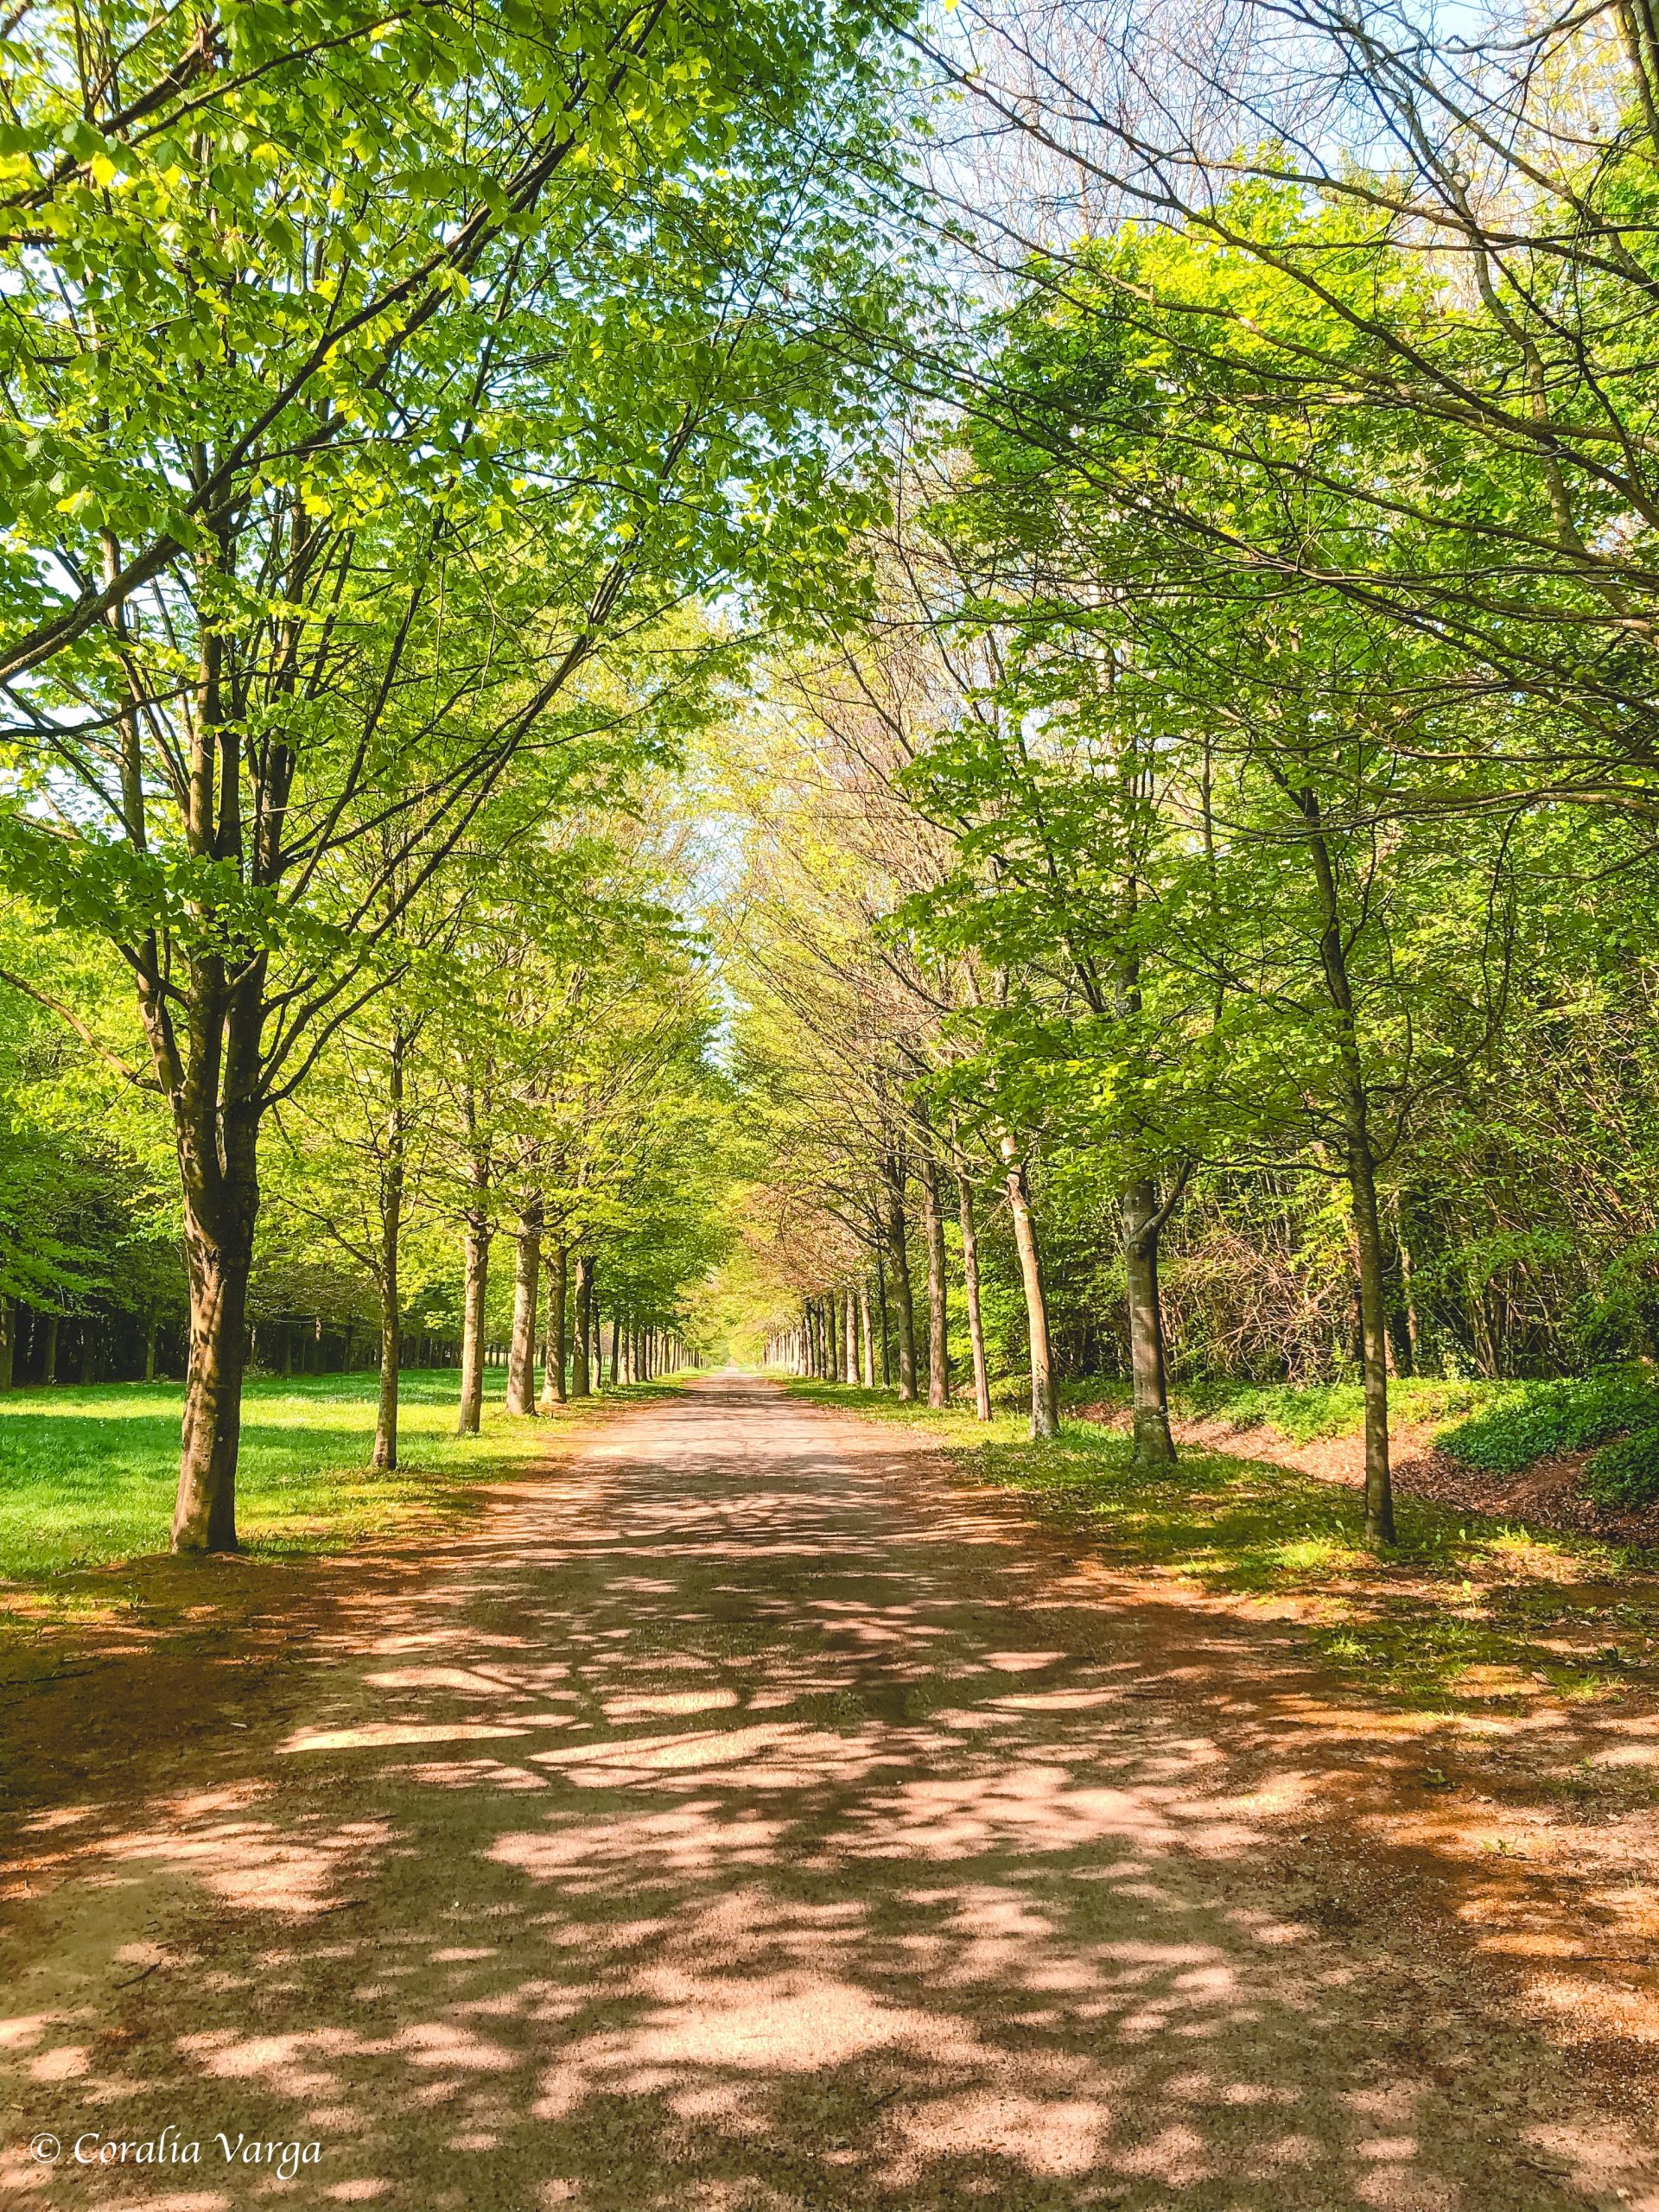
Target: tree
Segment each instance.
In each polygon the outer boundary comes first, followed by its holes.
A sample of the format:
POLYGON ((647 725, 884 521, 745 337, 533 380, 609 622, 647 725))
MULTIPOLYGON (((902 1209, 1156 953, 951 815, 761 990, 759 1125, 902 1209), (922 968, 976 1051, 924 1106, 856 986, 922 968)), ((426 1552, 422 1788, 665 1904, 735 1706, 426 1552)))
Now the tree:
MULTIPOLYGON (((355 101, 374 159, 250 150, 213 132, 149 149, 129 194, 118 152, 89 152, 89 182, 65 172, 50 219, 60 266, 18 238, 16 434, 52 446, 54 499, 33 499, 5 582, 23 619, 11 665, 19 802, 3 821, 10 877, 73 926, 103 931, 136 979, 155 1085, 172 1119, 184 1203, 193 1340, 175 1545, 185 1551, 232 1546, 244 1333, 264 1116, 297 1092, 330 1037, 397 973, 381 955, 428 891, 466 892, 448 863, 465 843, 486 866, 585 755, 630 740, 613 726, 607 686, 686 594, 755 575, 803 590, 842 529, 826 483, 864 404, 857 378, 798 335, 826 277, 862 282, 830 188, 871 137, 880 77, 851 17, 813 22, 758 0, 707 37, 686 17, 573 18, 553 52, 488 51, 507 96, 480 104, 479 144, 444 60, 412 135, 432 159, 407 167, 386 97, 397 80, 372 53, 355 101), (452 186, 456 227, 435 257, 425 241, 452 186), (103 580, 54 595, 43 575, 103 580), (276 334, 262 344, 244 326, 257 314, 276 334)), ((102 113, 103 79, 78 89, 102 113)))

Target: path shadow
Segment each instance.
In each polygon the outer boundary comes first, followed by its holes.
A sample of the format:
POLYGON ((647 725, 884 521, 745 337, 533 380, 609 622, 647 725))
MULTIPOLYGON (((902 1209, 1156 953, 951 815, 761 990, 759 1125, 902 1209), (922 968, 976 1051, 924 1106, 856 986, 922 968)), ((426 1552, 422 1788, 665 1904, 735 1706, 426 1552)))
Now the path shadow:
POLYGON ((765 1386, 715 1382, 625 1417, 545 1483, 512 1493, 443 1555, 391 1564, 319 1630, 320 1669, 276 1728, 196 1759, 190 1784, 131 1807, 67 1806, 34 1817, 14 1858, 16 1877, 53 1895, 16 1952, 5 2037, 22 2128, 109 2141, 200 2140, 200 2165, 0 2165, 16 2197, 214 2211, 293 2196, 311 2202, 664 2212, 1075 2212, 1105 2205, 1211 2212, 1548 2212, 1592 2203, 1659 2207, 1644 2157, 1582 2094, 1580 2053, 1507 2008, 1506 1986, 1476 1971, 1481 1871, 1434 1846, 1433 1802, 1411 1851, 1376 1843, 1367 1822, 1421 1776, 1424 1719, 1357 1706, 1318 1672, 1291 1630, 1128 1586, 890 1435, 798 1407, 765 1386), (319 2163, 286 2179, 270 2161, 226 2165, 213 2137, 320 2143, 319 2163))

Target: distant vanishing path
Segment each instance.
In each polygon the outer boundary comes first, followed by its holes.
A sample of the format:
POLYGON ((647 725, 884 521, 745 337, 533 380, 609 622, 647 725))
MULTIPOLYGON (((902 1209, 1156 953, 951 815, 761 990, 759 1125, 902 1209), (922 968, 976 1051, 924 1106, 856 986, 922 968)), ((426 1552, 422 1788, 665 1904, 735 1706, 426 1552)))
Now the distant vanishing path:
POLYGON ((1281 1628, 1095 1565, 896 1432, 796 1404, 770 1384, 721 1377, 616 1417, 541 1482, 505 1490, 485 1521, 365 1595, 306 1657, 295 1711, 201 1752, 199 1774, 131 1813, 31 1821, 22 1856, 39 1867, 3 1959, 8 2120, 0 2203, 138 2204, 186 2212, 276 2204, 623 2212, 1071 2212, 1104 2205, 1202 2212, 1551 2212, 1592 2204, 1659 2212, 1659 2173, 1632 2135, 1583 2101, 1571 2061, 1510 2009, 1428 1862, 1367 1840, 1366 1806, 1397 1786, 1412 1738, 1345 1702, 1281 1628), (75 2165, 74 2141, 200 2141, 200 2164, 75 2165), (321 2145, 290 2180, 268 2164, 226 2164, 217 2135, 321 2145), (41 2130, 60 2139, 60 2164, 34 2162, 22 2145, 41 2130))

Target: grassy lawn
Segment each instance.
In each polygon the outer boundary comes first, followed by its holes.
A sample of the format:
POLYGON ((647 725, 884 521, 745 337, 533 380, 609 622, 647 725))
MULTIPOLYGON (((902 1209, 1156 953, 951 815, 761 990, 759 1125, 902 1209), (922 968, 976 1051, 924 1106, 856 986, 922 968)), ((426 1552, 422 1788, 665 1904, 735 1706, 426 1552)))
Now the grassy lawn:
POLYGON ((1326 1660, 1375 1690, 1433 1710, 1514 1713, 1542 1694, 1604 1701, 1659 1686, 1659 1582, 1652 1559, 1593 1543, 1500 1524, 1406 1497, 1396 1499, 1401 1541, 1395 1554, 1378 1559, 1363 1549, 1358 1491, 1266 1464, 1217 1454, 1185 1453, 1177 1467, 1152 1478, 1132 1469, 1127 1437, 1089 1425, 1069 1426, 1056 1442, 1033 1443, 1022 1418, 1005 1414, 982 1427, 965 1414, 899 1407, 887 1393, 797 1381, 797 1395, 913 1427, 938 1440, 975 1478, 1027 1494, 1045 1514, 1087 1534, 1116 1565, 1248 1599, 1268 1599, 1299 1617, 1326 1660))
MULTIPOLYGON (((462 1500, 468 1481, 531 1463, 545 1447, 550 1421, 509 1421, 500 1408, 500 1378, 493 1373, 480 1437, 454 1436, 459 1378, 454 1371, 412 1371, 403 1375, 400 1450, 406 1465, 391 1476, 368 1469, 378 1382, 373 1372, 252 1381, 245 1392, 238 1490, 238 1523, 246 1550, 267 1557, 344 1546, 429 1508, 462 1500)), ((30 1389, 0 1396, 0 1581, 20 1583, 164 1550, 168 1538, 178 1464, 181 1390, 175 1382, 30 1389)))

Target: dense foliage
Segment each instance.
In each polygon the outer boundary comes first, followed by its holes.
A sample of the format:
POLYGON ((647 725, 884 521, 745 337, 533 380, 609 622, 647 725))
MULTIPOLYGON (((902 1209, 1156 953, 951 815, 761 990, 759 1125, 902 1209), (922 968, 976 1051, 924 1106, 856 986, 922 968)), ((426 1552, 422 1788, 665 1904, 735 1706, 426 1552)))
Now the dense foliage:
MULTIPOLYGON (((344 5, 145 12, 113 0, 100 9, 25 8, 7 25, 0 479, 10 489, 0 581, 0 678, 10 709, 0 866, 29 928, 108 948, 101 969, 65 995, 26 957, 4 971, 9 991, 54 1014, 133 1090, 156 1097, 173 1141, 189 1306, 187 1405, 175 1542, 187 1550, 232 1545, 240 1399, 272 1124, 334 1084, 346 1116, 331 1169, 376 1154, 378 1230, 365 1246, 315 1186, 308 1202, 378 1281, 384 1353, 402 1307, 393 1288, 413 1126, 454 1093, 467 1185, 469 1338, 480 1360, 499 1094, 537 1081, 503 1073, 501 1004, 469 988, 492 952, 483 903, 556 909, 572 890, 537 868, 573 818, 634 805, 648 775, 670 765, 731 660, 732 639, 686 612, 697 599, 773 619, 830 591, 863 499, 847 457, 873 410, 868 372, 824 336, 849 311, 876 334, 895 293, 865 213, 890 125, 891 46, 857 10, 776 6, 429 10, 390 18, 344 5), (477 1033, 456 1041, 436 1017, 471 1001, 477 1033)), ((553 965, 583 974, 590 955, 558 948, 553 965)))
MULTIPOLYGON (((1168 17, 1128 10, 1109 51, 1079 10, 976 10, 973 68, 945 41, 932 58, 1011 153, 1027 227, 992 207, 966 245, 995 269, 970 391, 953 355, 928 359, 939 409, 905 454, 894 525, 871 554, 881 598, 875 620, 780 679, 803 803, 782 830, 803 884, 787 919, 755 903, 763 1055, 789 1083, 807 1039, 821 1081, 827 1001, 781 973, 809 947, 833 987, 842 1130, 864 1123, 874 1070, 897 1105, 816 1188, 818 1211, 848 1221, 847 1183, 877 1192, 902 1151, 923 1216, 939 1173, 997 1205, 963 1270, 959 1363, 1030 1364, 1035 1424, 1052 1422, 1054 1372, 1131 1376, 1138 1457, 1169 1460, 1168 1376, 1296 1385, 1355 1376, 1364 1386, 1368 1533, 1392 1538, 1389 1380, 1402 1375, 1551 1377, 1659 1357, 1653 1092, 1653 536, 1650 192, 1657 137, 1649 48, 1611 38, 1601 17, 1520 24, 1484 48, 1393 13, 1358 24, 1314 1, 1290 12, 1249 9, 1248 81, 1207 77, 1205 53, 1155 47, 1168 17), (1260 143, 1260 118, 1322 82, 1360 135, 1330 154, 1298 135, 1260 143), (828 840, 860 888, 832 914, 814 846, 828 840), (1155 51, 1168 94, 1154 113, 1134 95, 1155 51)), ((1503 1406, 1456 1440, 1492 1470, 1596 1443, 1651 1418, 1642 1369, 1503 1406)), ((775 1355, 824 1374, 846 1365, 811 1298, 799 1324, 780 1315, 775 1355)), ((1602 1464, 1601 1493, 1635 1498, 1637 1440, 1602 1464)), ((893 1272, 900 1244, 868 1195, 866 1245, 893 1272)), ((833 1305, 826 1254, 800 1287, 833 1305)))
POLYGON ((513 1411, 595 1376, 648 1366, 671 1329, 934 1402, 1017 1385, 1046 1434, 1073 1382, 1127 1378, 1139 1462, 1170 1464, 1169 1384, 1359 1388, 1371 1540, 1392 1540, 1389 1385, 1411 1376, 1510 1383, 1446 1442, 1491 1473, 1595 1446, 1598 1495, 1646 1495, 1659 1319, 1655 630, 1654 53, 1591 14, 1448 41, 1403 15, 1256 7, 1235 83, 1128 6, 1112 48, 1068 0, 1013 20, 971 4, 975 65, 925 20, 832 5, 356 13, 346 2, 151 16, 26 9, 8 31, 3 353, 5 1048, 0 1054, 0 1334, 17 1376, 188 1365, 180 1545, 231 1543, 241 1369, 380 1357, 379 1459, 392 1463, 402 1360, 459 1356, 465 1429, 497 1343, 513 1411), (938 143, 964 111, 986 124, 971 179, 938 143), (1329 127, 1293 128, 1319 83, 1329 127))

